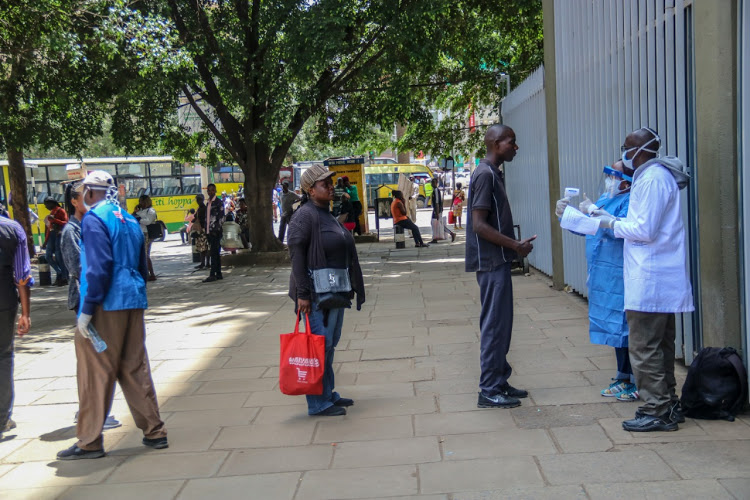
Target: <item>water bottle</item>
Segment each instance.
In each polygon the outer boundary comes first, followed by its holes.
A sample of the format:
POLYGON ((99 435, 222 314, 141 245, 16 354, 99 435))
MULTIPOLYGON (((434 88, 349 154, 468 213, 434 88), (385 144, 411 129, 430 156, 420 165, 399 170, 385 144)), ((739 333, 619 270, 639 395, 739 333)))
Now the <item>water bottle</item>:
POLYGON ((88 325, 88 331, 91 337, 91 341, 97 353, 100 353, 107 349, 107 345, 105 341, 101 338, 98 332, 90 322, 88 325))

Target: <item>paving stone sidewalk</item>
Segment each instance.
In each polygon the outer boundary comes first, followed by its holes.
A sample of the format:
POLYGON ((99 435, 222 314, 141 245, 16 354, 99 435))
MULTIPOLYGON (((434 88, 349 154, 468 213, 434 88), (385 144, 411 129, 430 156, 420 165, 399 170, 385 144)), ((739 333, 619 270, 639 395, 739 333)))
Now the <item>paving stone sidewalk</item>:
POLYGON ((65 499, 288 499, 415 498, 427 499, 572 498, 750 498, 750 417, 744 414, 733 423, 689 420, 675 433, 632 434, 622 430, 620 421, 633 415, 636 405, 601 397, 598 392, 608 384, 616 366, 613 349, 589 344, 586 301, 575 295, 552 290, 544 274, 514 274, 515 310, 514 335, 510 357, 515 372, 510 382, 531 392, 521 407, 510 410, 477 410, 479 293, 474 274, 464 273, 462 234, 456 244, 441 243, 426 249, 395 250, 390 242, 358 246, 367 284, 367 301, 361 312, 347 311, 342 338, 335 356, 337 391, 357 401, 346 417, 308 418, 303 397, 283 396, 278 390, 278 334, 293 330, 293 309, 287 294, 289 267, 251 267, 226 269, 223 281, 205 285, 189 263, 189 249, 172 240, 153 245, 158 280, 149 286, 148 344, 154 381, 169 435, 169 450, 145 449, 119 390, 112 411, 125 425, 105 432, 106 458, 75 462, 54 461, 55 453, 75 442, 73 418, 77 407, 72 312, 65 310, 63 288, 37 288, 33 294, 32 332, 17 344, 15 429, 0 439, 0 499, 65 499))

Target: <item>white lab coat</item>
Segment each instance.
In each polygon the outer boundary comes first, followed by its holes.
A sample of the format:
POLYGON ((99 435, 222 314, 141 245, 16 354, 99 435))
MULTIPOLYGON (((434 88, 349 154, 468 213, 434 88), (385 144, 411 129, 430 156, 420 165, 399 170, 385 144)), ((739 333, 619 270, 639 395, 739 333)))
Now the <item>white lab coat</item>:
POLYGON ((614 230, 615 237, 624 239, 624 276, 625 292, 624 309, 629 310, 647 312, 672 313, 690 312, 694 310, 692 289, 688 274, 686 255, 686 237, 681 215, 679 188, 671 172, 662 165, 655 164, 636 177, 632 187, 628 214, 626 219, 615 223, 614 230))

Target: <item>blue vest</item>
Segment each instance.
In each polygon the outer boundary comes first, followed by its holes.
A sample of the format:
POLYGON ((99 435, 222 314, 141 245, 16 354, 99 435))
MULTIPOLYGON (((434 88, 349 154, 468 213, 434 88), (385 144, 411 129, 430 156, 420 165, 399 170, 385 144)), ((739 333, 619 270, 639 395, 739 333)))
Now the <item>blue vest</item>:
MULTIPOLYGON (((147 309, 146 284, 139 270, 140 255, 144 252, 144 237, 137 220, 125 210, 114 204, 101 202, 90 210, 85 217, 94 216, 104 222, 109 234, 112 248, 113 262, 112 274, 110 286, 102 306, 105 311, 111 311, 131 309, 147 309)), ((82 238, 81 247, 80 307, 82 307, 88 288, 86 277, 87 262, 86 257, 85 242, 82 238)))

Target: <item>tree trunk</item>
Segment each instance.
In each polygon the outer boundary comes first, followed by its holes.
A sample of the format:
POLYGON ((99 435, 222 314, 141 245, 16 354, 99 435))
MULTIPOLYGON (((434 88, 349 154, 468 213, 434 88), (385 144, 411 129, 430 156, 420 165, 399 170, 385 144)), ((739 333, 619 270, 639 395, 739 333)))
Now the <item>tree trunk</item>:
POLYGON ((248 221, 252 251, 259 252, 273 252, 283 250, 283 245, 278 239, 273 229, 272 192, 278 179, 279 169, 273 169, 270 163, 266 159, 264 165, 257 162, 253 165, 252 159, 243 169, 245 176, 244 195, 248 208, 248 221))
POLYGON ((26 232, 29 255, 33 257, 35 254, 35 248, 29 218, 27 194, 27 184, 23 152, 9 147, 7 151, 8 160, 10 187, 10 197, 14 220, 18 221, 26 232))
MULTIPOLYGON (((404 151, 398 150, 397 157, 397 162, 400 164, 406 164, 410 163, 411 158, 410 157, 410 151, 408 150, 404 151)), ((396 132, 397 140, 400 140, 404 135, 406 131, 406 125, 396 124, 396 132)))

